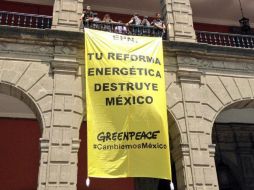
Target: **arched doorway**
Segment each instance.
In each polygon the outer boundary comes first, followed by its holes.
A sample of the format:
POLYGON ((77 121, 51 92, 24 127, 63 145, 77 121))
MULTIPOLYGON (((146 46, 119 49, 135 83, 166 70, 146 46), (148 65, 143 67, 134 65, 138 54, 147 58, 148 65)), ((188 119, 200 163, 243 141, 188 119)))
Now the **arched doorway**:
POLYGON ((13 87, 4 84, 0 84, 0 150, 1 154, 0 159, 0 179, 1 189, 10 190, 36 190, 38 185, 38 177, 40 157, 40 147, 39 140, 41 136, 40 123, 36 119, 35 112, 30 109, 32 106, 34 111, 36 109, 31 99, 23 92, 13 87))
POLYGON ((254 122, 254 100, 245 100, 234 103, 224 109, 220 113, 217 117, 214 124, 212 134, 212 138, 213 144, 216 144, 215 161, 218 180, 220 190, 250 190, 254 189, 254 122))
POLYGON ((177 125, 176 120, 173 116, 173 114, 168 111, 168 120, 169 132, 169 136, 171 159, 171 167, 172 177, 172 181, 174 188, 174 190, 177 190, 177 182, 178 180, 181 181, 181 175, 178 175, 181 173, 182 167, 181 167, 177 164, 178 162, 177 158, 174 153, 175 152, 178 150, 181 140, 181 136, 178 124, 177 125))

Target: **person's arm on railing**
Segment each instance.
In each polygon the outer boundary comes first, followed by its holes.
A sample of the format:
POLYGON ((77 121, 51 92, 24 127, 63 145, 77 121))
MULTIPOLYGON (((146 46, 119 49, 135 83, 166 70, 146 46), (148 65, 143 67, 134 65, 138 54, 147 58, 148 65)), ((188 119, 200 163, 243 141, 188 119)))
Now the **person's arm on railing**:
POLYGON ((130 21, 125 24, 128 26, 134 22, 134 18, 133 17, 129 20, 130 21))

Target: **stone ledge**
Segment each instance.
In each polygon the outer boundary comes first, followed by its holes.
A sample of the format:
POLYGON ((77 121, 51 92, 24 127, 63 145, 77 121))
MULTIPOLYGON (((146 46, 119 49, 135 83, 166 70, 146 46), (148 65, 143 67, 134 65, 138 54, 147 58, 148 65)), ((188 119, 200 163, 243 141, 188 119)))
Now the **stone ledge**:
POLYGON ((177 53, 180 52, 184 53, 188 55, 192 54, 209 55, 215 55, 220 58, 223 57, 228 57, 235 58, 233 57, 248 59, 254 60, 254 49, 248 49, 232 47, 218 46, 201 43, 196 43, 180 42, 176 42, 164 41, 163 43, 164 49, 164 51, 175 52, 177 53))
MULTIPOLYGON (((83 47, 84 43, 83 44, 84 38, 84 32, 77 32, 65 31, 46 29, 44 30, 42 29, 26 28, 10 26, 0 26, 0 38, 13 39, 19 39, 24 40, 28 39, 31 40, 35 40, 45 42, 59 42, 74 43, 78 45, 83 47)), ((189 53, 197 53, 209 55, 210 53, 211 55, 215 54, 218 56, 225 56, 234 57, 232 56, 241 57, 247 57, 254 60, 254 49, 248 49, 231 47, 215 46, 207 44, 200 43, 180 42, 176 42, 164 41, 163 43, 165 51, 189 53)))
POLYGON ((74 43, 78 45, 76 46, 83 46, 84 42, 83 43, 84 36, 83 32, 75 32, 65 31, 46 29, 41 29, 29 28, 10 26, 6 26, 0 25, 0 38, 14 39, 27 40, 33 40, 45 42, 59 42, 74 43))

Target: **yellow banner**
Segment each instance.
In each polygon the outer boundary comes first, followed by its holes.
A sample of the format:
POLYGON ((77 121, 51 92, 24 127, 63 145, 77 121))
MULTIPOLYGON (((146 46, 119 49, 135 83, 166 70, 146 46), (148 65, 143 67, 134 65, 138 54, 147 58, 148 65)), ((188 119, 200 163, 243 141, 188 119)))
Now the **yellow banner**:
POLYGON ((170 159, 165 90, 164 71, 162 42, 162 38, 146 37, 128 36, 88 29, 85 29, 85 47, 86 81, 87 114, 88 132, 88 176, 93 177, 111 178, 128 177, 151 177, 156 178, 171 179, 170 159))

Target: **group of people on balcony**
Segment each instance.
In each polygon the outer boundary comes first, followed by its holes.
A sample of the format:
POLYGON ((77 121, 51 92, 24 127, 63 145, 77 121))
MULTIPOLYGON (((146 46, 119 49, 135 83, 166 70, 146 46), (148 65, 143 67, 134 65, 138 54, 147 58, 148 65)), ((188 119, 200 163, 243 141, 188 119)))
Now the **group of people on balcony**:
POLYGON ((161 15, 158 13, 156 13, 155 18, 152 22, 150 22, 148 16, 144 16, 142 20, 136 12, 127 23, 123 23, 121 20, 115 21, 111 18, 109 14, 105 14, 102 20, 98 17, 98 13, 92 11, 90 6, 87 6, 80 19, 84 21, 83 22, 84 27, 91 28, 108 31, 110 32, 114 32, 122 34, 128 34, 152 36, 163 36, 165 33, 166 27, 163 20, 161 19, 161 15))

